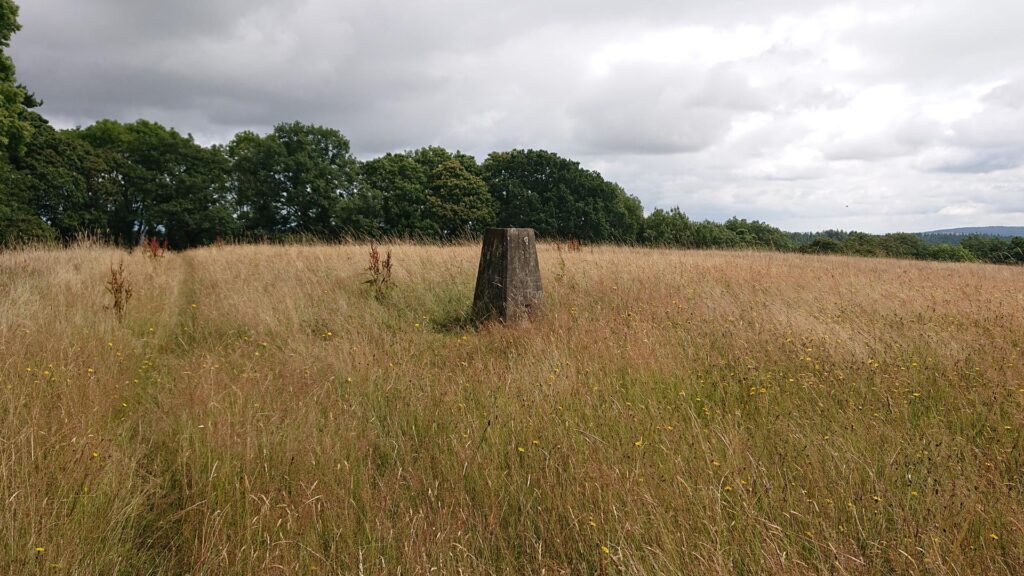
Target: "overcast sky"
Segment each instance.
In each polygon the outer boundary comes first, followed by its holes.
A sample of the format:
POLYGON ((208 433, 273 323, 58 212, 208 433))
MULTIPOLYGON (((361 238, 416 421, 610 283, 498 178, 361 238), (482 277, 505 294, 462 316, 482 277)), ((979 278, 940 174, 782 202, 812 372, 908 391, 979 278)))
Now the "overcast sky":
POLYGON ((578 160, 640 197, 646 209, 678 206, 694 218, 754 217, 791 230, 839 228, 880 232, 974 225, 1024 225, 1024 2, 1017 0, 865 0, 841 3, 806 0, 472 0, 20 0, 22 29, 11 46, 20 80, 46 102, 42 112, 58 127, 85 125, 102 118, 155 120, 194 135, 201 143, 224 142, 241 129, 268 131, 276 122, 298 120, 336 127, 348 136, 359 158, 434 144, 471 153, 482 160, 490 150, 544 148, 578 160))

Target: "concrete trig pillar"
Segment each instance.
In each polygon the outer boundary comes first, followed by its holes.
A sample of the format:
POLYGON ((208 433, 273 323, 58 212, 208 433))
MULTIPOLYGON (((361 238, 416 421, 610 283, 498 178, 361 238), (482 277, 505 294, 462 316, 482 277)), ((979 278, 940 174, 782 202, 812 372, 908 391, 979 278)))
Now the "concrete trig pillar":
POLYGON ((474 297, 472 313, 474 320, 481 322, 496 319, 504 323, 512 323, 528 319, 543 309, 544 302, 534 230, 526 228, 506 228, 502 229, 489 229, 485 231, 474 297))

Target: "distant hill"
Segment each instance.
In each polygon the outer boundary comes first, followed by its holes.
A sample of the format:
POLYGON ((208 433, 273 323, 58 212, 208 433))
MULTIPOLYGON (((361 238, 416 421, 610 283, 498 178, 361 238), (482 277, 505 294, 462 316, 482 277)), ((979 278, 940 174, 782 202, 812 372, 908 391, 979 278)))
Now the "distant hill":
POLYGON ((984 227, 968 227, 937 230, 919 233, 919 235, 938 235, 963 236, 976 234, 1003 237, 1024 236, 1024 226, 986 226, 984 227))
MULTIPOLYGON (((1011 237, 1024 237, 1024 227, 996 226, 986 227, 967 227, 911 233, 927 245, 949 245, 956 246, 969 236, 974 235, 988 236, 1001 242, 1008 242, 1011 237)), ((883 240, 887 238, 896 238, 909 235, 900 233, 880 235, 873 235, 841 230, 827 230, 818 232, 802 233, 788 233, 789 239, 799 247, 804 247, 816 239, 827 238, 842 243, 849 241, 853 236, 878 240, 883 240)))

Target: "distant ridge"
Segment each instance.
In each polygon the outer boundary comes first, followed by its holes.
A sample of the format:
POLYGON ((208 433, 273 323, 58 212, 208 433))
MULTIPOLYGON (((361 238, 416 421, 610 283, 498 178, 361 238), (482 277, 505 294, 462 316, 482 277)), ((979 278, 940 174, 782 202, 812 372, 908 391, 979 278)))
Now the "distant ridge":
POLYGON ((955 236, 978 235, 983 235, 1005 237, 1024 236, 1024 226, 987 226, 983 227, 965 227, 930 231, 918 233, 921 235, 951 235, 955 236))

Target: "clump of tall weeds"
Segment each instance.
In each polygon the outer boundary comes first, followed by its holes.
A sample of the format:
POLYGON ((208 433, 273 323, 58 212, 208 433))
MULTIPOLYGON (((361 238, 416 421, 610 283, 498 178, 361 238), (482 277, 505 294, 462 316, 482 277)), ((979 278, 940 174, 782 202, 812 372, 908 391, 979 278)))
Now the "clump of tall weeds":
POLYGON ((369 255, 369 265, 367 269, 369 276, 366 283, 370 285, 374 293, 374 297, 378 300, 384 300, 394 287, 394 283, 392 278, 393 264, 391 251, 387 250, 386 255, 382 258, 379 250, 376 244, 371 244, 369 255))
POLYGON ((125 316, 128 303, 131 299, 133 294, 133 286, 125 268, 124 260, 122 258, 117 266, 111 265, 110 272, 106 285, 106 289, 113 299, 111 309, 114 313, 118 321, 123 323, 125 316))

